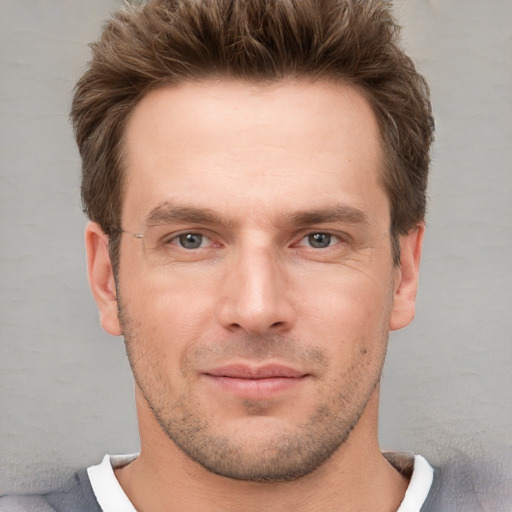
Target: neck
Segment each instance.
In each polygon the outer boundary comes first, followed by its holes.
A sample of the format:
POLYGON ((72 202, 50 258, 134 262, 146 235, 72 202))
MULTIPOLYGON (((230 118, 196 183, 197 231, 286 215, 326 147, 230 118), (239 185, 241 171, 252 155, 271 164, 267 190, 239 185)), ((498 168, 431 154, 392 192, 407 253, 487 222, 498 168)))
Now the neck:
POLYGON ((116 469, 115 473, 125 492, 139 512, 179 511, 184 512, 200 511, 211 512, 223 512, 227 510, 243 510, 248 512, 281 510, 285 512, 334 511, 341 512, 360 511, 395 511, 402 500, 408 483, 387 461, 380 452, 376 435, 377 421, 378 390, 349 437, 330 459, 310 474, 290 482, 265 483, 241 481, 213 474, 188 457, 163 433, 150 412, 138 412, 141 432, 141 454, 135 461, 123 468, 116 469))

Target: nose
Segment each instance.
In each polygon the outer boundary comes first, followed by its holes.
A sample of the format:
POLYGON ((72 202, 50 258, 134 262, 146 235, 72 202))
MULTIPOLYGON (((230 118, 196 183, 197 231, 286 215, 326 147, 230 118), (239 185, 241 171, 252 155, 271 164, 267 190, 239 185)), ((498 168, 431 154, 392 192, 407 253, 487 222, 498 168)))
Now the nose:
POLYGON ((233 256, 227 269, 222 285, 221 301, 219 305, 219 320, 223 327, 231 331, 244 331, 249 334, 282 333, 288 331, 295 322, 295 313, 291 300, 289 282, 284 263, 268 248, 249 248, 233 256))

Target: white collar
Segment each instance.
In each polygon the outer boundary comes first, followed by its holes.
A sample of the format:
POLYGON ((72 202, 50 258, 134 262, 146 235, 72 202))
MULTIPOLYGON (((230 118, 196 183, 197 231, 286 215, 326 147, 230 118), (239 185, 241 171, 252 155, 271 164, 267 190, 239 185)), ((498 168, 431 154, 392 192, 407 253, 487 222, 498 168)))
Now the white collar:
MULTIPOLYGON (((97 500, 103 512, 136 512, 136 510, 124 492, 114 473, 114 468, 123 466, 134 460, 139 454, 111 456, 107 454, 99 465, 90 466, 87 470, 91 485, 97 500)), ((423 456, 415 454, 413 472, 403 500, 396 512, 419 512, 429 492, 433 479, 433 469, 423 456)))
POLYGON ((114 468, 123 466, 134 460, 139 454, 112 456, 106 454, 101 463, 87 468, 88 476, 96 498, 103 512, 136 512, 136 510, 119 483, 114 473, 114 468))
POLYGON ((397 512, 419 512, 430 490, 432 484, 434 471, 425 458, 420 455, 414 455, 414 467, 407 490, 397 512))

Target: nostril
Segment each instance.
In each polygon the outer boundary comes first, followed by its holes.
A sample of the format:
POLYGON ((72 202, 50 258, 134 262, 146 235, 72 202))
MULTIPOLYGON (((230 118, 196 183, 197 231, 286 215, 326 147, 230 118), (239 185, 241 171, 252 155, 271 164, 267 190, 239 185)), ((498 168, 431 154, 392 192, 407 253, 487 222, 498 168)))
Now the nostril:
POLYGON ((279 321, 273 323, 269 325, 254 324, 246 323, 238 323, 234 322, 229 325, 229 330, 234 331, 242 330, 253 333, 260 334, 266 331, 270 331, 279 330, 283 328, 287 322, 279 321))

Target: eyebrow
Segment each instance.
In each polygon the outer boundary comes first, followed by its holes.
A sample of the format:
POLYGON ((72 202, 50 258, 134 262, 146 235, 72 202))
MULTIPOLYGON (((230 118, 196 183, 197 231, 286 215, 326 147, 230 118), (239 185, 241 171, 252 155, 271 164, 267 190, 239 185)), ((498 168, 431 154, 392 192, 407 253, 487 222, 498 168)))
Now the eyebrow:
POLYGON ((155 226, 183 222, 187 223, 208 224, 212 225, 214 224, 231 225, 233 223, 224 218, 214 211, 209 209, 202 209, 190 207, 177 206, 167 201, 160 204, 151 210, 146 217, 145 224, 149 226, 155 226))
POLYGON ((351 224, 369 224, 369 218, 367 214, 361 210, 351 206, 345 205, 336 205, 336 206, 306 211, 299 211, 295 213, 285 214, 283 220, 285 224, 296 226, 305 226, 326 223, 341 222, 351 224))
MULTIPOLYGON (((149 212, 145 220, 146 226, 154 226, 177 223, 190 223, 212 225, 223 225, 227 227, 235 226, 236 222, 225 217, 210 209, 188 207, 175 205, 169 200, 158 205, 149 212)), ((368 215, 360 209, 346 205, 336 205, 331 207, 287 213, 280 215, 277 223, 283 226, 304 226, 327 223, 338 222, 368 225, 369 221, 368 215)))

